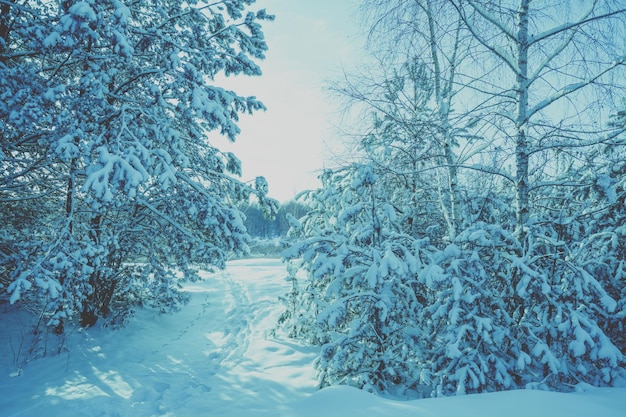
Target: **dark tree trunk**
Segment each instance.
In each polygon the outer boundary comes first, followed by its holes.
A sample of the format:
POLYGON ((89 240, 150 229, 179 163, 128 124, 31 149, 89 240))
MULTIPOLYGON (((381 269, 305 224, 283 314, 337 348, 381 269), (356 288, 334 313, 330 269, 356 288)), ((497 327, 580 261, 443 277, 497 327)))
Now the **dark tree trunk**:
POLYGON ((10 34, 10 27, 9 18, 10 4, 2 4, 0 7, 0 62, 4 62, 6 60, 3 56, 4 52, 6 51, 9 44, 10 34))

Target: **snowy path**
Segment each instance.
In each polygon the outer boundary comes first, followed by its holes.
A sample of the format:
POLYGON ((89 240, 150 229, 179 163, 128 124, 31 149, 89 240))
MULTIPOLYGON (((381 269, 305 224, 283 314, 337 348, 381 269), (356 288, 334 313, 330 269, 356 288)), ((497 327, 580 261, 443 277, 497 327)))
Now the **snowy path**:
POLYGON ((19 342, 24 324, 24 315, 3 312, 6 305, 0 305, 0 334, 4 343, 0 343, 0 417, 261 417, 342 417, 356 415, 360 417, 560 417, 624 417, 625 380, 621 388, 593 389, 583 393, 569 394, 526 390, 411 401, 394 401, 374 396, 354 388, 334 387, 317 391, 313 362, 315 350, 269 334, 282 308, 276 299, 288 289, 283 265, 279 261, 262 259, 230 262, 227 271, 209 275, 204 281, 188 287, 193 296, 190 305, 175 315, 160 315, 150 311, 140 311, 128 327, 117 331, 98 328, 69 335, 65 345, 70 349, 58 355, 27 363, 16 377, 15 352, 19 352, 19 342))
POLYGON ((228 416, 275 415, 286 403, 306 397, 315 391, 315 375, 312 365, 314 351, 287 340, 271 337, 269 332, 281 310, 275 298, 286 289, 284 266, 277 260, 253 260, 232 262, 227 271, 208 275, 204 281, 191 285, 192 300, 186 308, 174 315, 161 315, 142 310, 128 327, 118 331, 93 330, 73 335, 68 342, 69 352, 54 360, 36 361, 26 366, 20 378, 0 379, 0 391, 5 392, 5 384, 24 384, 23 392, 41 399, 24 410, 27 399, 4 398, 0 400, 1 415, 11 416, 83 416, 193 416, 197 415, 228 416))

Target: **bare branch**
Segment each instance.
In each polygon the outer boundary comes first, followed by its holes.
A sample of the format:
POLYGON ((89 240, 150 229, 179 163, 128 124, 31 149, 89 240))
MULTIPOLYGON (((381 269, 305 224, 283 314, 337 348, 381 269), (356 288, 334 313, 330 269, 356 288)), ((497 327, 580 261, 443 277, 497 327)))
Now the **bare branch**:
POLYGON ((608 73, 619 65, 626 63, 626 55, 623 55, 613 62, 611 65, 585 81, 579 83, 571 84, 565 87, 560 91, 543 100, 528 111, 527 116, 527 120, 529 119, 538 112, 544 109, 560 99, 567 96, 592 84, 604 75, 608 73))
POLYGON ((536 69, 533 74, 529 77, 529 81, 528 85, 530 86, 538 77, 545 68, 558 56, 569 46, 575 37, 576 31, 572 31, 566 40, 565 40, 550 54, 546 58, 536 69))
POLYGON ((588 17, 593 11, 594 7, 593 7, 585 14, 586 18, 577 22, 575 22, 556 27, 537 35, 532 37, 530 40, 529 46, 531 46, 546 39, 562 32, 567 31, 574 28, 579 27, 585 24, 593 21, 605 19, 619 14, 626 13, 626 7, 612 12, 605 13, 605 14, 588 17))
POLYGON ((497 28, 512 41, 517 42, 518 40, 515 34, 504 26, 501 21, 499 21, 491 15, 482 7, 474 1, 469 0, 467 1, 472 8, 486 20, 497 28))
POLYGON ((508 56, 506 52, 500 48, 494 45, 490 45, 479 33, 479 32, 474 26, 468 19, 464 11, 461 6, 456 4, 456 2, 452 2, 455 8, 457 8, 458 12, 466 27, 477 41, 491 52, 507 65, 515 74, 518 74, 520 70, 512 57, 508 56))
MULTIPOLYGON (((548 145, 537 146, 529 151, 529 155, 530 155, 552 149, 571 148, 569 149, 578 148, 587 148, 598 145, 610 143, 622 135, 626 133, 626 127, 617 129, 610 133, 605 135, 598 135, 598 137, 594 139, 589 140, 571 141, 573 140, 555 142, 548 145)), ((626 138, 625 138, 614 144, 618 145, 622 145, 626 144, 626 138)))

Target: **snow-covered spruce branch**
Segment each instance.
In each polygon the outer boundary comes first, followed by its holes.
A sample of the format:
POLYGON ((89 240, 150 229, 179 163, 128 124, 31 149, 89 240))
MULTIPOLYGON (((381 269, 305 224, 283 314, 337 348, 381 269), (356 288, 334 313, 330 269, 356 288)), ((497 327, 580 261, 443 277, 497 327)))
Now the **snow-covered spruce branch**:
MULTIPOLYGON (((0 202, 5 203, 17 202, 31 200, 36 200, 45 197, 50 196, 58 191, 58 189, 52 189, 48 191, 41 193, 24 196, 14 197, 0 197, 0 202)), ((7 187, 0 187, 0 191, 6 191, 10 189, 7 187)), ((13 187, 17 189, 23 188, 23 184, 13 187)))
MULTIPOLYGON (((69 51, 66 56, 61 62, 54 66, 54 69, 48 78, 48 81, 50 81, 56 77, 64 66, 68 66, 71 64, 70 59, 72 58, 74 51, 69 51)), ((75 65, 76 63, 77 62, 72 63, 75 65)))
MULTIPOLYGON (((176 42, 171 36, 167 36, 166 34, 159 31, 159 27, 166 25, 164 24, 156 28, 151 28, 148 30, 140 30, 136 28, 132 31, 136 34, 141 34, 145 36, 153 36, 157 37, 173 46, 177 49, 192 55, 202 52, 214 52, 214 50, 202 49, 194 49, 185 47, 179 43, 176 42)), ((240 22, 242 23, 233 24, 226 26, 220 30, 212 33, 204 39, 208 41, 214 38, 221 36, 235 28, 242 26, 247 26, 248 22, 240 22)), ((220 54, 236 60, 240 58, 238 55, 230 53, 226 50, 220 50, 220 54)), ((191 11, 183 14, 184 15, 191 13, 191 11)))
MULTIPOLYGON (((180 19, 191 14, 197 13, 211 8, 220 4, 224 4, 226 1, 219 1, 211 3, 202 6, 192 7, 188 10, 180 13, 169 18, 164 20, 160 25, 156 26, 156 29, 160 29, 172 22, 180 19)), ((228 30, 232 27, 235 26, 245 25, 245 22, 240 24, 232 25, 227 25, 220 31, 214 33, 206 39, 210 39, 217 35, 219 35, 228 30)), ((211 14, 213 15, 217 14, 211 10, 211 14)), ((208 17, 204 15, 200 14, 202 17, 208 17)))
MULTIPOLYGON (((210 194, 203 186, 183 172, 179 170, 176 172, 176 176, 192 187, 196 191, 206 197, 212 197, 210 194)), ((236 179, 224 173, 211 170, 207 170, 206 172, 226 180, 230 182, 239 184, 245 186, 252 193, 254 192, 253 188, 246 184, 242 183, 236 179)))
POLYGON ((148 69, 141 72, 135 75, 122 83, 110 94, 112 97, 116 97, 120 93, 122 89, 140 79, 147 76, 157 74, 161 74, 164 70, 154 68, 156 69, 148 69))
POLYGON ((137 198, 137 203, 141 206, 145 207, 154 214, 156 215, 178 230, 193 241, 197 243, 206 243, 201 240, 178 222, 170 216, 162 212, 162 211, 155 207, 143 198, 137 198))
POLYGON ((60 74, 61 70, 65 68, 74 68, 83 63, 86 58, 92 61, 97 61, 104 62, 111 59, 108 56, 99 54, 89 53, 79 53, 74 50, 69 50, 66 57, 60 60, 58 59, 54 60, 50 58, 51 53, 39 51, 35 53, 42 56, 42 62, 46 61, 47 65, 42 64, 41 71, 43 73, 53 72, 48 77, 48 81, 51 81, 60 74))
POLYGON ((0 60, 6 60, 20 58, 25 58, 37 56, 41 54, 41 52, 37 50, 26 50, 28 51, 23 51, 7 53, 0 53, 0 60))
POLYGON ((169 17, 169 18, 163 20, 161 24, 157 25, 154 29, 159 30, 171 23, 191 14, 196 13, 205 9, 209 9, 214 6, 218 4, 224 3, 224 1, 217 2, 198 7, 190 7, 189 10, 180 13, 169 17))
MULTIPOLYGON (((187 47, 176 41, 175 38, 177 34, 175 33, 168 35, 153 28, 145 29, 134 28, 132 31, 135 35, 143 35, 147 37, 155 37, 159 39, 167 44, 169 44, 179 51, 184 52, 193 56, 201 52, 210 52, 207 50, 200 49, 193 47, 187 47)), ((229 53, 225 51, 220 51, 220 54, 233 58, 237 58, 237 56, 229 53)), ((220 35, 222 31, 221 31, 213 35, 220 35)), ((212 52, 216 52, 213 50, 209 51, 212 52)))
POLYGON ((64 225, 53 242, 47 245, 47 249, 40 255, 34 264, 22 270, 19 275, 7 288, 7 292, 11 294, 10 303, 13 304, 20 299, 22 289, 27 291, 33 286, 29 279, 33 279, 33 281, 39 285, 46 286, 50 284, 36 279, 37 271, 44 271, 45 276, 51 274, 51 271, 47 270, 43 264, 49 261, 52 257, 61 252, 67 241, 67 237, 71 235, 70 230, 73 220, 73 216, 71 215, 64 219, 64 225))
POLYGON ((4 177, 5 184, 10 184, 14 180, 18 178, 26 176, 29 173, 36 170, 46 159, 44 156, 28 164, 30 165, 22 170, 10 173, 8 176, 4 177))
POLYGON ((23 4, 19 4, 14 0, 0 0, 0 5, 4 5, 19 10, 20 12, 27 13, 34 17, 35 18, 40 22, 43 20, 39 17, 39 13, 38 11, 23 4))

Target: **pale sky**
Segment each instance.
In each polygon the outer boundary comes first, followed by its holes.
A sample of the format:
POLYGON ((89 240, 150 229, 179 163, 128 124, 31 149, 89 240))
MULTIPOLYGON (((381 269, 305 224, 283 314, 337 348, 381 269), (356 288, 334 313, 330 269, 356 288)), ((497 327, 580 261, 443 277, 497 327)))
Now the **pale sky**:
POLYGON ((342 66, 349 67, 362 53, 362 41, 358 34, 356 14, 357 0, 258 0, 249 10, 267 9, 268 13, 276 15, 276 21, 263 23, 264 31, 269 48, 266 60, 259 62, 264 74, 260 77, 239 77, 227 80, 223 86, 245 96, 253 95, 262 100, 269 110, 242 117, 240 124, 242 132, 235 144, 229 144, 226 139, 213 141, 221 150, 232 151, 242 161, 244 181, 252 180, 257 176, 264 176, 269 182, 270 196, 282 202, 288 201, 301 191, 319 187, 318 171, 325 166, 324 158, 330 154, 328 147, 336 146, 337 138, 332 125, 337 121, 337 107, 323 90, 324 82, 339 76, 342 66))

